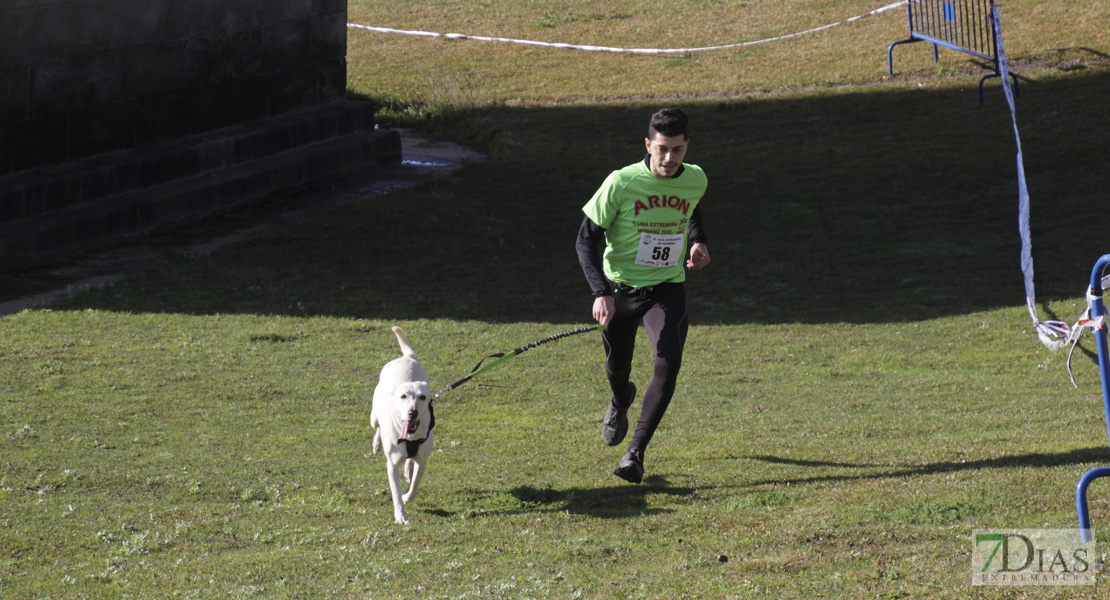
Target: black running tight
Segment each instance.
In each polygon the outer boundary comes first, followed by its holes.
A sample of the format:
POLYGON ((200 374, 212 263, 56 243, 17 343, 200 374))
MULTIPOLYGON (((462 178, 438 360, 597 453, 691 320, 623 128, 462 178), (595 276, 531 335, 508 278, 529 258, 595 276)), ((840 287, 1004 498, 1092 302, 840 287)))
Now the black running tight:
POLYGON ((665 283, 659 285, 630 292, 619 291, 614 295, 615 315, 602 335, 606 352, 606 373, 615 398, 623 398, 627 394, 637 330, 642 321, 654 352, 654 372, 650 383, 644 392, 641 412, 629 449, 642 455, 666 412, 675 390, 688 328, 687 303, 683 283, 665 283))

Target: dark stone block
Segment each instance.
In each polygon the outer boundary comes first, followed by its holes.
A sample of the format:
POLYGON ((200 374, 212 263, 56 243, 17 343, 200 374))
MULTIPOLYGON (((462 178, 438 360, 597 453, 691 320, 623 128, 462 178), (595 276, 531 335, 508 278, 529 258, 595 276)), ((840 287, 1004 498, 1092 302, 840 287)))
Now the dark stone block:
POLYGON ((6 0, 5 3, 6 7, 12 9, 24 8, 34 6, 39 6, 49 4, 61 4, 67 1, 65 0, 6 0))
POLYGON ((201 37, 227 33, 224 26, 220 20, 210 16, 216 5, 224 4, 223 0, 181 0, 167 3, 165 16, 161 24, 160 39, 167 41, 182 41, 192 37, 201 37))
POLYGON ((289 147, 291 136, 287 130, 281 129, 268 129, 235 137, 230 140, 230 164, 238 164, 248 162, 272 154, 281 152, 289 147))
POLYGON ((253 77, 261 73, 262 55, 262 33, 257 31, 250 31, 220 36, 195 37, 188 40, 185 47, 185 78, 184 87, 200 87, 253 77))
POLYGON ((134 188, 143 188, 156 186, 168 182, 187 178, 202 173, 201 154, 189 148, 179 148, 171 145, 171 147, 157 149, 144 153, 141 160, 135 161, 135 165, 137 182, 134 188))
POLYGON ((250 79, 229 82, 202 88, 200 94, 200 120, 202 130, 224 127, 253 120, 266 116, 269 110, 268 101, 269 83, 267 78, 259 77, 250 79))
POLYGON ((100 105, 113 103, 126 97, 123 91, 124 57, 123 52, 111 52, 42 62, 31 68, 29 102, 29 112, 34 115, 71 110, 82 111, 100 105))
POLYGON ((333 12, 342 12, 345 20, 348 7, 348 0, 314 0, 314 6, 313 10, 314 14, 321 14, 333 12))
POLYGON ((19 26, 19 47, 25 58, 34 57, 41 59, 80 55, 156 42, 159 38, 160 25, 166 15, 166 2, 143 0, 77 0, 72 2, 36 5, 21 10, 19 26))
POLYGON ((319 66, 318 101, 324 103, 346 99, 346 61, 344 57, 321 62, 319 66))
POLYGON ((347 31, 345 14, 332 13, 316 17, 310 20, 310 32, 308 58, 313 61, 322 60, 346 56, 347 31))
POLYGON ((268 157, 296 148, 334 137, 336 133, 334 115, 326 111, 297 111, 238 128, 237 132, 231 136, 232 163, 237 164, 268 157))
POLYGON ((23 216, 22 188, 15 186, 10 186, 0 190, 0 224, 17 219, 23 216))
POLYGON ((275 19, 275 22, 289 20, 299 20, 307 18, 315 14, 314 0, 271 0, 267 5, 270 12, 275 19))
POLYGON ((262 50, 263 56, 262 71, 266 73, 295 70, 305 65, 308 60, 309 42, 310 33, 308 20, 300 20, 286 22, 270 27, 263 32, 263 39, 262 50))
POLYGON ((134 108, 132 103, 119 103, 73 113, 70 118, 70 158, 72 159, 95 155, 133 146, 135 139, 133 113, 134 108))
POLYGON ((318 68, 314 66, 309 66, 293 72, 282 72, 270 77, 270 102, 271 114, 279 114, 314 105, 317 101, 318 93, 318 68))
POLYGON ((233 23, 233 30, 240 31, 268 28, 287 20, 306 17, 309 4, 304 0, 238 0, 234 2, 227 2, 221 7, 224 18, 233 23))
POLYGON ((14 65, 7 67, 0 67, 0 120, 13 120, 25 117, 27 112, 28 89, 29 83, 29 71, 26 67, 14 65))
MULTIPOLYGON (((9 124, 0 120, 0 176, 13 171, 12 162, 12 155, 9 131, 9 124)), ((2 197, 3 191, 2 186, 0 186, 0 197, 2 197)))
POLYGON ((35 57, 40 60, 72 55, 104 47, 106 42, 105 36, 107 17, 96 10, 97 1, 83 0, 63 5, 46 3, 29 7, 21 11, 22 18, 19 24, 19 45, 24 57, 35 57))
POLYGON ((183 40, 195 37, 229 37, 237 33, 262 29, 291 18, 301 18, 308 15, 297 8, 298 3, 303 4, 306 0, 178 0, 169 3, 162 23, 160 39, 167 41, 183 40))
POLYGON ((66 206, 71 200, 73 189, 73 182, 70 178, 53 176, 49 173, 31 173, 16 175, 16 184, 19 189, 14 198, 18 204, 13 212, 18 212, 18 216, 31 216, 43 214, 66 206))
POLYGON ((13 170, 17 171, 35 166, 53 164, 65 161, 68 157, 69 132, 67 115, 55 113, 12 122, 9 126, 13 170))
POLYGON ((0 189, 0 224, 29 215, 28 206, 30 202, 29 198, 39 192, 41 193, 41 183, 36 179, 26 177, 21 175, 7 177, 0 189))
POLYGON ((0 18, 0 61, 10 66, 23 61, 23 56, 19 42, 19 34, 26 10, 10 7, 3 10, 3 14, 0 18))
POLYGON ((73 175, 75 182, 72 201, 76 202, 99 199, 124 190, 130 189, 134 181, 136 181, 134 170, 130 165, 125 163, 120 165, 100 164, 73 175))
POLYGON ((191 0, 183 1, 177 4, 196 2, 197 7, 185 10, 191 13, 186 23, 192 23, 192 27, 188 27, 178 33, 184 37, 201 32, 205 35, 229 35, 234 33, 262 29, 289 18, 286 15, 291 2, 300 2, 304 0, 191 0))
POLYGON ((135 107, 135 121, 136 143, 143 144, 159 142, 200 132, 200 93, 198 88, 174 92, 144 97, 138 100, 135 107))
POLYGON ((180 90, 185 86, 185 74, 187 51, 185 43, 181 42, 137 46, 127 50, 124 59, 124 94, 130 98, 142 97, 180 90))
POLYGON ((197 151, 200 171, 205 172, 216 171, 227 168, 232 165, 231 154, 231 141, 225 137, 219 137, 211 143, 198 146, 197 151))
POLYGON ((182 40, 198 37, 206 38, 210 37, 223 38, 229 37, 237 31, 246 31, 256 28, 255 20, 244 19, 244 12, 249 15, 250 10, 258 10, 260 4, 259 0, 180 0, 170 3, 162 23, 162 39, 170 41, 182 40))
POLYGON ((109 35, 109 49, 127 48, 158 43, 162 41, 160 33, 162 23, 168 11, 168 5, 177 3, 169 0, 108 0, 102 10, 107 10, 113 18, 113 29, 109 35))

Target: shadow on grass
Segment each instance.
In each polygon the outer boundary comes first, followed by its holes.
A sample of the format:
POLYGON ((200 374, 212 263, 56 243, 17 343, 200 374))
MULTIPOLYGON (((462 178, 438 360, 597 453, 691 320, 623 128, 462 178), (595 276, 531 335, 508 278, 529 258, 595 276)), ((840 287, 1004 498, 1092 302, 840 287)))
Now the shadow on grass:
MULTIPOLYGON (((912 467, 888 469, 864 474, 827 475, 822 476, 763 480, 746 484, 752 487, 771 484, 782 485, 910 477, 965 471, 1028 467, 1054 467, 1100 463, 1110 463, 1110 454, 1106 445, 1057 453, 1033 453, 957 462, 941 462, 912 467)), ((763 462, 803 467, 858 469, 881 469, 883 465, 840 463, 825 461, 812 461, 772 456, 751 456, 746 458, 763 462)))
POLYGON ((505 492, 479 494, 469 499, 467 507, 454 511, 439 509, 427 512, 443 517, 454 516, 460 513, 472 517, 513 514, 551 513, 566 512, 608 519, 620 519, 672 512, 669 508, 652 507, 648 497, 659 496, 687 497, 697 492, 695 488, 672 486, 663 475, 648 476, 641 485, 623 485, 594 488, 573 488, 561 490, 548 487, 520 486, 505 492))
POLYGON ((596 488, 574 488, 563 490, 525 486, 515 488, 510 492, 522 501, 535 505, 537 509, 547 512, 567 512, 602 518, 616 519, 671 512, 671 509, 652 507, 648 496, 659 496, 688 497, 696 492, 696 488, 672 486, 663 475, 647 476, 641 485, 624 485, 596 488))
MULTIPOLYGON (((984 106, 979 106, 974 78, 960 88, 910 90, 881 85, 808 93, 675 102, 692 115, 692 136, 688 160, 705 168, 711 181, 703 207, 713 264, 688 278, 693 323, 886 322, 925 319, 1023 304, 1014 136, 1000 87, 988 86, 984 106)), ((181 261, 69 299, 58 306, 146 313, 317 315, 391 320, 444 319, 492 322, 588 322, 591 300, 572 248, 583 205, 609 171, 642 159, 644 123, 659 103, 493 108, 462 113, 457 128, 494 132, 492 159, 466 168, 446 180, 353 203, 327 214, 272 230, 240 246, 181 261)), ((1104 231, 1110 223, 1105 204, 1110 175, 1101 159, 1110 122, 1105 94, 1110 78, 1105 68, 1042 75, 1023 83, 1018 112, 1032 207, 1032 240, 1039 299, 1081 297, 1092 264, 1110 245, 1087 232, 1104 231)))

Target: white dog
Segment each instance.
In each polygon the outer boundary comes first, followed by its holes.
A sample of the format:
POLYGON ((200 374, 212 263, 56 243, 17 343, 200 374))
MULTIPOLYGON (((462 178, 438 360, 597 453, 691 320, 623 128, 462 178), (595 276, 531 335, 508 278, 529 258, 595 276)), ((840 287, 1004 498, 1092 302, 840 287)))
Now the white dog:
POLYGON ((396 335, 403 355, 384 365, 373 396, 370 424, 376 429, 373 439, 372 454, 384 447, 395 518, 398 524, 408 524, 405 507, 415 496, 429 456, 432 450, 434 418, 431 406, 432 399, 426 370, 421 366, 402 329, 396 326, 391 329, 396 335), (409 489, 402 496, 400 478, 402 462, 409 489))

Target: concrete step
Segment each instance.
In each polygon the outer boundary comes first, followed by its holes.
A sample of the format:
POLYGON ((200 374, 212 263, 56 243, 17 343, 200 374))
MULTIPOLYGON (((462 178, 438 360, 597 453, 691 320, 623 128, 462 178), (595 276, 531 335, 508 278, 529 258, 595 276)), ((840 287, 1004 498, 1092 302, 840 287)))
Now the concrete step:
POLYGON ((58 165, 18 173, 0 178, 0 223, 42 214, 84 202, 94 202, 102 198, 216 171, 357 131, 373 128, 373 107, 365 102, 341 101, 236 126, 178 139, 165 144, 109 153, 58 165))
POLYGON ((331 178, 241 206, 192 223, 144 236, 131 243, 114 244, 101 249, 72 255, 44 265, 0 274, 0 317, 61 298, 80 290, 114 283, 134 273, 199 255, 206 255, 250 240, 277 226, 301 222, 314 215, 321 215, 352 202, 360 203, 451 174, 466 164, 484 161, 486 157, 474 149, 438 139, 427 133, 408 129, 394 129, 399 133, 404 153, 403 159, 358 168, 339 178, 331 178))
POLYGON ((114 161, 105 156, 71 165, 0 179, 0 211, 8 216, 0 219, 0 273, 46 264, 74 254, 114 244, 139 235, 187 223, 276 193, 351 171, 373 163, 401 158, 400 136, 396 131, 374 129, 367 103, 341 102, 316 110, 297 113, 174 142, 164 147, 119 153, 114 161), (10 203, 22 206, 19 210, 2 210, 10 203), (16 190, 10 187, 12 178, 21 178, 16 190))

